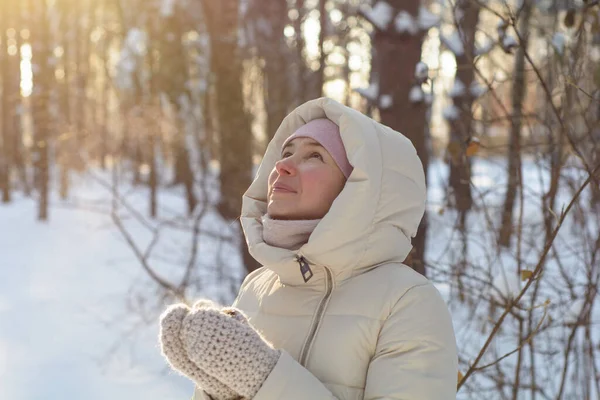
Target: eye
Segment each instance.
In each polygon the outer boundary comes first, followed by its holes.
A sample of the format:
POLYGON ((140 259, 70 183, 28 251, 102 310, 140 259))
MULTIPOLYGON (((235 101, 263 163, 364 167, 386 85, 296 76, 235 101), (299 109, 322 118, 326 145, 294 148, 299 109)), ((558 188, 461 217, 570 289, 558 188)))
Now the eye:
POLYGON ((283 153, 281 158, 284 159, 282 158, 286 158, 290 156, 292 154, 289 152, 285 152, 287 153, 283 153))
POLYGON ((316 156, 316 158, 320 158, 318 159, 323 160, 323 158, 320 153, 316 152, 312 153, 310 157, 313 158, 316 156))

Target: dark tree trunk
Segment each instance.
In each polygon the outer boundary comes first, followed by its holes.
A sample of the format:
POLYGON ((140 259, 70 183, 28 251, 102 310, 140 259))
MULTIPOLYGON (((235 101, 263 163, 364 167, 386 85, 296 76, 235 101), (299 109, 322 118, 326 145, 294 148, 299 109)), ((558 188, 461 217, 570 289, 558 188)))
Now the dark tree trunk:
MULTIPOLYGON (((31 185, 28 176, 25 164, 22 136, 22 130, 21 117, 17 110, 22 104, 22 100, 20 92, 21 73, 20 66, 21 54, 20 50, 21 46, 21 37, 15 29, 14 37, 16 48, 16 54, 9 58, 10 62, 9 66, 11 79, 9 81, 7 96, 11 102, 11 108, 15 111, 11 115, 11 132, 12 158, 13 164, 18 174, 22 189, 25 195, 29 196, 31 192, 31 185)), ((20 26, 22 22, 20 15, 23 4, 16 0, 12 0, 8 2, 12 7, 11 19, 15 27, 20 26)))
POLYGON ((268 0, 258 11, 268 18, 271 28, 266 37, 261 42, 260 46, 265 62, 264 72, 266 89, 265 92, 265 105, 267 116, 267 141, 271 140, 282 121, 286 117, 289 101, 289 84, 290 80, 287 68, 289 58, 287 45, 285 41, 284 30, 286 24, 288 20, 287 11, 288 13, 287 3, 283 1, 272 1, 268 0))
POLYGON ((13 171, 18 172, 24 192, 29 195, 29 187, 22 152, 20 115, 18 111, 21 102, 20 85, 21 76, 20 67, 20 48, 21 42, 18 27, 21 23, 20 19, 21 3, 16 0, 5 0, 0 7, 2 11, 0 21, 2 28, 1 65, 1 79, 3 83, 3 94, 0 107, 2 107, 2 120, 0 128, 2 130, 3 144, 0 153, 0 164, 4 163, 3 175, 0 179, 4 182, 0 184, 2 191, 2 202, 10 202, 13 189, 11 177, 13 171), (14 46, 8 46, 8 40, 13 41, 14 46))
POLYGON ((297 17, 293 24, 295 32, 295 65, 297 73, 296 82, 296 105, 303 103, 308 100, 306 92, 306 84, 309 77, 308 68, 307 68, 304 54, 305 48, 305 41, 302 32, 302 24, 306 14, 305 9, 304 0, 296 0, 297 17))
POLYGON ((34 140, 34 160, 35 182, 39 197, 38 219, 44 221, 48 220, 49 172, 49 152, 53 126, 49 112, 49 98, 54 75, 54 71, 49 62, 52 55, 50 40, 50 31, 46 4, 45 0, 29 0, 29 11, 32 18, 32 31, 31 35, 32 49, 32 68, 34 72, 33 77, 32 109, 34 140))
POLYGON ((326 61, 327 55, 324 49, 324 45, 328 27, 329 20, 325 5, 326 5, 326 0, 319 0, 318 8, 319 12, 320 28, 318 43, 319 51, 319 68, 317 72, 315 94, 318 95, 314 97, 319 97, 323 96, 324 85, 325 81, 325 73, 326 61))
POLYGON ((10 172, 12 167, 11 140, 14 133, 11 128, 11 114, 15 112, 12 106, 11 96, 15 94, 10 92, 10 61, 8 41, 8 28, 14 27, 11 24, 11 9, 13 6, 12 1, 6 0, 0 4, 0 80, 2 84, 1 88, 3 95, 1 99, 0 154, 0 190, 2 193, 2 202, 7 203, 11 201, 11 189, 10 172))
POLYGON ((454 15, 461 15, 460 19, 455 21, 457 30, 461 33, 464 51, 460 54, 456 54, 457 69, 455 81, 463 84, 465 89, 462 93, 455 94, 453 98, 453 104, 458 110, 458 118, 449 120, 450 130, 450 149, 455 149, 450 152, 450 166, 449 187, 451 187, 454 200, 454 206, 461 215, 461 220, 465 221, 465 215, 471 208, 473 203, 471 189, 471 169, 470 160, 466 153, 466 149, 473 135, 473 121, 472 106, 474 98, 470 90, 474 77, 475 34, 477 29, 480 7, 475 3, 468 0, 459 0, 456 5, 457 11, 454 15))
MULTIPOLYGON (((238 50, 239 0, 224 0, 217 2, 205 0, 203 4, 211 42, 211 69, 215 79, 216 109, 218 121, 221 198, 218 207, 220 214, 227 219, 236 219, 240 214, 243 194, 251 183, 252 175, 252 151, 253 147, 249 116, 245 113, 242 85, 242 74, 243 70, 238 50)), ((247 253, 245 242, 241 240, 241 245, 247 269, 252 270, 256 267, 256 263, 247 253)))
MULTIPOLYGON (((96 129, 99 130, 99 155, 100 167, 105 171, 110 146, 109 142, 110 138, 107 121, 108 105, 108 94, 110 85, 109 64, 108 50, 110 43, 106 33, 99 43, 99 55, 102 65, 97 67, 97 73, 101 78, 101 85, 99 89, 98 101, 99 105, 96 105, 96 129)), ((106 4, 100 2, 97 12, 100 19, 102 25, 106 19, 106 12, 107 14, 106 4)))
MULTIPOLYGON (((428 172, 429 156, 427 148, 426 121, 426 105, 422 103, 414 103, 409 100, 409 93, 414 84, 415 68, 421 57, 421 50, 423 38, 422 32, 413 35, 384 32, 377 29, 372 40, 376 56, 375 65, 378 69, 371 71, 379 80, 380 95, 392 95, 393 101, 391 107, 379 109, 382 123, 402 133, 412 141, 422 162, 426 177, 428 172), (410 118, 405 117, 410 114, 410 118)), ((425 275, 424 255, 427 225, 427 221, 425 217, 413 242, 414 248, 408 261, 415 270, 425 275)), ((411 1, 394 0, 388 2, 396 11, 403 10, 416 17, 421 2, 415 0, 411 1)))
POLYGON ((148 140, 148 161, 150 169, 148 183, 150 195, 149 209, 149 213, 152 218, 157 218, 157 203, 158 176, 156 154, 157 137, 160 131, 161 107, 157 104, 158 94, 158 79, 160 76, 155 60, 155 50, 153 44, 158 41, 157 34, 158 29, 157 24, 151 24, 150 21, 156 21, 156 17, 148 20, 149 42, 147 52, 147 59, 150 76, 149 81, 149 90, 147 102, 149 110, 144 113, 144 124, 147 128, 148 140))
POLYGON ((167 95, 176 112, 176 131, 174 140, 175 170, 175 184, 184 184, 188 208, 190 215, 198 204, 194 190, 194 174, 190 164, 190 155, 187 147, 185 123, 181 115, 182 107, 180 98, 188 96, 186 85, 189 77, 186 62, 186 53, 182 39, 184 33, 181 21, 181 15, 185 10, 178 8, 176 12, 163 19, 159 42, 161 58, 160 71, 160 79, 157 84, 161 91, 167 95))
POLYGON ((450 138, 448 150, 450 166, 449 185, 453 201, 452 205, 459 212, 458 226, 462 248, 459 252, 459 259, 454 268, 460 299, 464 299, 464 286, 463 279, 467 264, 468 250, 467 213, 472 208, 473 202, 471 187, 471 164, 467 149, 473 138, 473 120, 472 105, 475 98, 472 86, 475 81, 475 36, 478 24, 480 7, 477 3, 466 0, 458 0, 455 6, 457 10, 453 13, 457 31, 462 39, 463 52, 455 55, 457 66, 455 81, 456 88, 465 88, 451 92, 453 105, 458 111, 456 118, 448 119, 450 131, 450 138))
POLYGON ((75 72, 74 70, 76 100, 75 109, 75 122, 76 126, 74 151, 72 154, 72 166, 79 170, 83 170, 83 165, 78 153, 88 150, 84 146, 89 135, 88 128, 88 107, 89 105, 86 92, 88 87, 88 83, 90 68, 89 64, 90 52, 90 34, 92 27, 91 21, 94 19, 94 14, 95 4, 85 0, 75 2, 76 11, 74 16, 75 36, 75 72), (87 22, 84 27, 85 16, 87 16, 87 22))
POLYGON ((71 83, 72 39, 71 34, 74 33, 73 26, 73 12, 68 4, 67 0, 61 0, 59 9, 61 10, 60 32, 62 41, 63 53, 63 67, 64 75, 62 83, 60 86, 60 104, 62 119, 62 131, 57 142, 56 155, 57 166, 59 170, 59 192, 60 198, 64 200, 68 197, 69 187, 69 172, 74 150, 73 119, 71 108, 72 104, 71 93, 71 83))
POLYGON ((512 91, 512 112, 510 138, 507 173, 508 178, 505 199, 502 213, 501 226, 499 236, 499 244, 505 247, 509 247, 513 230, 513 213, 517 192, 521 186, 521 129, 523 121, 522 109, 526 93, 526 84, 524 71, 525 63, 525 52, 528 46, 529 25, 532 9, 532 2, 527 0, 524 2, 519 22, 519 28, 520 34, 523 38, 523 43, 517 50, 514 69, 515 73, 512 91))

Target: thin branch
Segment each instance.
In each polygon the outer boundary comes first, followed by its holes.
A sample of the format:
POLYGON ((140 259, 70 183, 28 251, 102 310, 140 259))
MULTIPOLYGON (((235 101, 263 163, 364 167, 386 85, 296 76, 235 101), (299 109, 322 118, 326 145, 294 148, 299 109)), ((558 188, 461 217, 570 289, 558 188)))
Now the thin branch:
POLYGON ((467 380, 475 371, 479 362, 485 353, 492 340, 498 332, 505 318, 511 311, 514 305, 518 304, 521 299, 540 273, 546 257, 558 233, 564 222, 567 215, 583 191, 593 179, 596 172, 600 171, 600 163, 590 174, 572 198, 567 206, 561 214, 556 226, 552 233, 549 240, 545 245, 541 256, 536 266, 524 287, 516 298, 507 305, 502 315, 501 315, 478 355, 469 369, 464 375, 462 380, 457 385, 458 392, 467 380))

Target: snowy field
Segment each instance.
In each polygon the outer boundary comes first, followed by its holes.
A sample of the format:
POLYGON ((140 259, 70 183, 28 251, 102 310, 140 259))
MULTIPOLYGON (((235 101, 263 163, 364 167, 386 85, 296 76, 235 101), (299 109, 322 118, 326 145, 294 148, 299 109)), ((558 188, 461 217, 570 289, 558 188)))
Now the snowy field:
MULTIPOLYGON (((36 204, 30 199, 16 199, 12 204, 0 206, 0 400, 135 399, 159 400, 191 398, 193 386, 188 380, 172 373, 163 360, 157 343, 158 315, 163 308, 155 295, 157 291, 109 217, 110 192, 100 185, 80 179, 74 190, 74 199, 66 204, 54 200, 49 224, 35 222, 36 204)), ((169 277, 177 279, 177 264, 183 262, 189 235, 165 230, 163 239, 151 262, 161 273, 171 269, 169 277)), ((206 264, 201 280, 203 290, 201 294, 224 302, 232 300, 231 289, 218 287, 214 265, 208 265, 215 256, 215 247, 207 237, 200 242, 201 264, 206 264)), ((141 247, 146 247, 152 236, 140 223, 125 219, 125 225, 141 247)), ((185 209, 180 196, 166 195, 159 199, 163 215, 175 214, 185 209)), ((146 215, 145 194, 134 191, 126 195, 127 202, 146 215)), ((207 215, 207 224, 216 225, 214 215, 207 215)), ((222 224, 221 233, 227 232, 227 225, 222 224)), ((232 253, 226 243, 222 251, 232 253)), ((235 257, 230 264, 239 265, 239 260, 235 257)))
MULTIPOLYGON (((167 368, 158 348, 158 317, 164 305, 155 284, 150 280, 110 217, 111 191, 86 175, 74 180, 73 197, 66 203, 53 199, 49 223, 37 223, 35 201, 18 197, 12 204, 0 206, 0 400, 131 399, 143 398, 147 400, 190 399, 193 385, 167 368)), ((446 165, 435 161, 430 171, 430 215, 431 237, 428 243, 429 260, 438 263, 439 268, 432 272, 434 281, 451 306, 461 352, 473 355, 489 332, 490 325, 476 326, 478 320, 490 315, 485 307, 466 308, 454 300, 445 268, 460 251, 452 236, 453 212, 438 213, 443 204, 444 192, 440 185, 447 173, 446 165)), ((231 301, 235 287, 242 279, 239 257, 236 253, 237 241, 233 228, 210 211, 201 222, 207 233, 200 238, 199 265, 193 278, 200 288, 199 293, 187 293, 191 297, 205 296, 226 303, 231 301), (232 283, 225 287, 218 285, 224 273, 232 283), (218 235, 231 239, 224 242, 218 235)), ((149 262, 162 275, 177 282, 189 255, 190 234, 183 229, 165 228, 149 262)), ((473 182, 479 193, 487 193, 485 199, 501 204, 502 165, 489 161, 475 164, 473 182)), ((181 216, 186 209, 181 196, 165 190, 158 201, 160 218, 190 224, 181 216)), ((121 208, 125 226, 140 248, 145 249, 152 239, 150 231, 121 208)), ((134 209, 147 216, 146 194, 143 189, 130 189, 119 192, 134 209)), ((544 185, 544 177, 537 171, 525 168, 531 197, 544 185)), ((486 236, 480 236, 480 243, 470 246, 469 257, 487 258, 486 236)), ((492 274, 498 273, 500 267, 513 268, 509 258, 500 255, 495 259, 492 274)), ((504 294, 518 289, 519 281, 506 284, 499 290, 504 294)), ((497 351, 512 350, 514 343, 499 340, 497 351)), ((481 221, 476 216, 468 222, 477 236, 481 221)), ((555 312, 561 314, 570 309, 556 306, 555 312)), ((533 218, 537 204, 526 215, 533 218)), ((488 399, 502 398, 492 394, 485 394, 488 399)), ((504 361, 510 366, 510 356, 504 361)))
POLYGON ((143 397, 147 399, 187 399, 192 387, 186 380, 166 373, 156 342, 156 324, 142 327, 131 333, 133 318, 124 315, 128 293, 133 286, 146 279, 128 249, 117 236, 107 217, 92 212, 52 208, 52 220, 48 225, 34 222, 35 204, 29 200, 20 200, 11 205, 0 207, 0 246, 2 254, 0 265, 0 398, 8 400, 73 399, 123 399, 143 397))

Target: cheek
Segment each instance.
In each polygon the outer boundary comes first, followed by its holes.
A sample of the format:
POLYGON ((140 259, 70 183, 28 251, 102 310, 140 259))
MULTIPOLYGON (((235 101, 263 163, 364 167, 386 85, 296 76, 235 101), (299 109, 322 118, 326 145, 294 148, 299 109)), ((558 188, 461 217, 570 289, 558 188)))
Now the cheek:
POLYGON ((303 191, 309 192, 312 194, 322 193, 330 186, 334 184, 332 177, 331 171, 326 168, 311 168, 304 171, 302 175, 302 183, 303 191))
POLYGON ((270 174, 268 180, 268 185, 270 191, 270 187, 271 188, 278 176, 278 174, 275 168, 274 167, 270 174))

